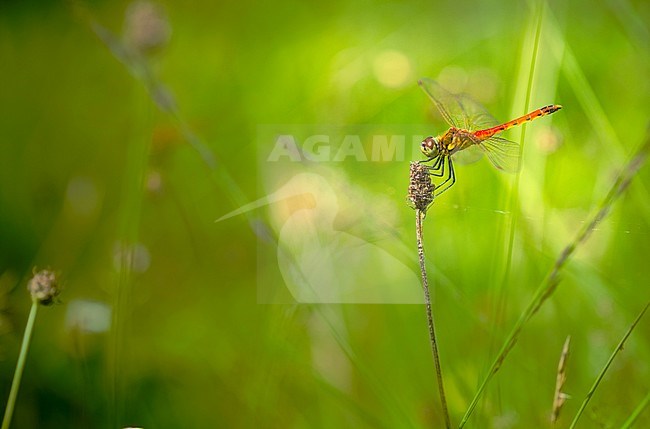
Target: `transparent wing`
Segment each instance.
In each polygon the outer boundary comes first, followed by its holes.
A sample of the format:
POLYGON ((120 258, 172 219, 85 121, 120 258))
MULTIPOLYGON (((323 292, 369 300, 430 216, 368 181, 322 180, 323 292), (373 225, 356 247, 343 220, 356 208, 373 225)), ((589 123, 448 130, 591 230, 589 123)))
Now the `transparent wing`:
POLYGON ((466 94, 453 94, 449 92, 434 80, 427 78, 423 78, 419 80, 419 84, 436 106, 441 115, 449 125, 458 128, 462 128, 471 131, 492 127, 500 123, 479 103, 466 94))
MULTIPOLYGON (((496 126, 501 123, 496 119, 475 101, 469 99, 464 101, 464 105, 472 112, 468 118, 469 123, 467 129, 470 131, 476 131, 482 129, 490 128, 496 126), (467 103, 474 103, 469 106, 475 106, 473 110, 467 107, 467 103), (483 109, 481 111, 477 109, 483 109)), ((460 97, 469 97, 464 95, 460 97)))
POLYGON ((474 163, 481 159, 483 156, 484 151, 480 149, 477 145, 473 145, 469 147, 458 152, 453 155, 453 160, 455 164, 462 165, 466 165, 474 163))
POLYGON ((421 78, 418 83, 420 86, 433 102, 443 118, 449 125, 458 128, 460 128, 465 119, 462 114, 458 115, 457 113, 463 111, 458 101, 455 96, 444 89, 436 82, 428 78, 421 78))
POLYGON ((518 171, 519 167, 519 145, 514 142, 498 136, 494 136, 486 140, 478 142, 478 144, 485 152, 489 160, 496 168, 509 173, 514 173, 518 171))

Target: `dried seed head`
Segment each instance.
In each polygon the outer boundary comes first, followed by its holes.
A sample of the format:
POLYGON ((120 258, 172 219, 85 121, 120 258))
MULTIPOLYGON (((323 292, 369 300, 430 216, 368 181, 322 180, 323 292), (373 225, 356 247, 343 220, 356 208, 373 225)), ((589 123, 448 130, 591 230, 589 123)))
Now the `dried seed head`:
POLYGON ((410 162, 410 181, 408 191, 408 200, 412 208, 425 212, 434 199, 433 193, 435 189, 435 185, 432 183, 429 171, 426 165, 416 162, 410 162))
POLYGON ((562 408, 567 399, 571 398, 570 396, 562 391, 567 378, 567 361, 569 356, 570 340, 570 336, 567 335, 560 358, 557 372, 555 393, 551 418, 552 423, 557 422, 562 408))
POLYGON ((60 294, 60 289, 56 275, 53 271, 47 270, 42 270, 35 273, 28 283, 27 288, 34 300, 43 305, 48 305, 52 304, 55 297, 60 294))
POLYGON ((146 0, 139 0, 132 3, 127 9, 126 14, 124 28, 124 35, 126 43, 133 49, 140 54, 146 56, 156 52, 165 47, 170 38, 171 32, 171 27, 164 11, 160 5, 146 0))

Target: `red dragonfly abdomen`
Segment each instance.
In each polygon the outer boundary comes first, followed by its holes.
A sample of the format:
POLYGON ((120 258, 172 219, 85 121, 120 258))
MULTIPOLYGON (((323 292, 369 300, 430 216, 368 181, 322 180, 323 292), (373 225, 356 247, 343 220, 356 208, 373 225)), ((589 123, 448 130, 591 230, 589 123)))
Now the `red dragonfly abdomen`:
POLYGON ((485 140, 495 135, 513 127, 521 124, 525 122, 531 121, 537 118, 551 114, 561 109, 562 105, 549 105, 531 112, 525 115, 500 125, 490 128, 476 131, 472 134, 480 140, 485 140))

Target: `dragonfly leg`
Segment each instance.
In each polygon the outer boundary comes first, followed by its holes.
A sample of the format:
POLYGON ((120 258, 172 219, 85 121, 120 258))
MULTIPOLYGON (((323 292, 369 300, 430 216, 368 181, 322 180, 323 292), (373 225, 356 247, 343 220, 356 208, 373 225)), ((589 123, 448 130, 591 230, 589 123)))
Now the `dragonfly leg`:
MULTIPOLYGON (((437 156, 439 157, 434 158, 434 162, 431 166, 427 166, 430 175, 437 177, 443 177, 444 173, 444 165, 445 157, 441 155, 437 156)), ((428 161, 423 161, 426 162, 428 161)))
MULTIPOLYGON (((449 171, 445 180, 441 183, 435 186, 438 188, 441 188, 447 183, 451 180, 452 175, 452 171, 451 169, 447 170, 449 171)), ((450 157, 449 159, 449 163, 451 161, 450 157)), ((439 176, 442 177, 442 176, 443 175, 439 176)), ((444 172, 444 167, 443 170, 444 172)))
POLYGON ((434 196, 435 198, 453 186, 456 180, 452 162, 451 157, 447 158, 449 169, 449 173, 447 179, 438 186, 434 196), (452 183, 447 184, 450 180, 452 183))

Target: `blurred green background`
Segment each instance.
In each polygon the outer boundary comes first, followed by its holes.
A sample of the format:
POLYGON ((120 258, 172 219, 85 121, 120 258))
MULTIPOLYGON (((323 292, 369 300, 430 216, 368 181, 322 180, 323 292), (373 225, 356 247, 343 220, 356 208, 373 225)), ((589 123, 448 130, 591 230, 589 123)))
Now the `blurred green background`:
MULTIPOLYGON (((339 208, 331 232, 360 240, 408 269, 400 287, 418 290, 413 211, 405 205, 410 150, 403 161, 296 163, 285 169, 263 162, 274 140, 265 138, 263 123, 287 135, 307 124, 358 129, 443 132, 445 126, 416 82, 420 76, 434 77, 454 91, 470 92, 502 121, 549 103, 563 104, 564 110, 527 126, 521 176, 499 174, 486 160, 456 168, 458 183, 435 203, 425 221, 425 242, 451 420, 457 424, 506 335, 555 260, 608 191, 617 174, 644 139, 650 110, 650 4, 644 1, 494 2, 403 2, 372 1, 312 3, 288 0, 281 2, 164 2, 161 10, 125 2, 0 2, 0 394, 6 399, 30 303, 25 287, 34 267, 56 269, 65 287, 58 304, 39 312, 12 427, 64 427, 227 428, 443 427, 422 305, 300 304, 291 299, 277 264, 277 241, 296 207, 273 203, 216 223, 221 216, 278 190, 291 174, 316 173, 333 185, 339 208)), ((650 169, 645 167, 564 271, 558 290, 526 327, 519 342, 491 384, 467 427, 484 428, 548 427, 559 355, 567 334, 573 339, 564 392, 571 394, 557 427, 566 427, 612 350, 649 298, 650 270, 650 169)), ((650 321, 644 318, 607 374, 578 427, 619 427, 648 393, 650 382, 650 321)), ((370 288, 384 279, 379 260, 366 258, 362 264, 337 265, 340 280, 370 288)), ((647 409, 635 427, 650 427, 647 409)), ((521 129, 507 135, 521 142, 521 129)), ((289 242, 289 254, 301 248, 289 242)))

